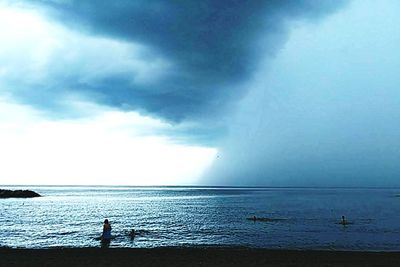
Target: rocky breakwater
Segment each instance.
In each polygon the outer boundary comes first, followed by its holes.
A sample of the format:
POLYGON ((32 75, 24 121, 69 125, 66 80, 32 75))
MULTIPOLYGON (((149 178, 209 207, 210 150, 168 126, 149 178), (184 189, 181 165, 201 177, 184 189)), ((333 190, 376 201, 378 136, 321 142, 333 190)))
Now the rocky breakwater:
POLYGON ((3 198, 25 198, 40 197, 41 195, 33 191, 29 190, 12 190, 0 189, 0 199, 3 198))

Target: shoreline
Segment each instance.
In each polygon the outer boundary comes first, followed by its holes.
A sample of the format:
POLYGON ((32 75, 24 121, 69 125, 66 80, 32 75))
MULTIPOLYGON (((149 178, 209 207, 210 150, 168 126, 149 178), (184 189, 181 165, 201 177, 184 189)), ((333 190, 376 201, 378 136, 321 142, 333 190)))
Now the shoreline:
POLYGON ((308 250, 280 250, 244 248, 210 247, 173 247, 147 248, 63 248, 31 249, 8 248, 0 247, 0 266, 134 266, 249 266, 398 266, 400 261, 400 252, 342 251, 308 250))

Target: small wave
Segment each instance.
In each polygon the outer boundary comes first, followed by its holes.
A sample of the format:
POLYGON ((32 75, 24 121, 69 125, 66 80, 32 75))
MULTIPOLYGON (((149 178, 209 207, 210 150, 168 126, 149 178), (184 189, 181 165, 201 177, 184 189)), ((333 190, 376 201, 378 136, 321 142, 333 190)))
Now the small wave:
POLYGON ((69 231, 67 232, 61 232, 57 234, 59 235, 68 235, 78 233, 78 231, 69 231))
POLYGON ((245 219, 252 221, 256 222, 254 221, 269 222, 278 222, 285 221, 288 219, 282 218, 276 218, 260 217, 250 217, 245 219))
POLYGON ((335 224, 346 226, 347 225, 352 225, 355 223, 353 222, 344 222, 346 223, 340 222, 336 222, 335 224))

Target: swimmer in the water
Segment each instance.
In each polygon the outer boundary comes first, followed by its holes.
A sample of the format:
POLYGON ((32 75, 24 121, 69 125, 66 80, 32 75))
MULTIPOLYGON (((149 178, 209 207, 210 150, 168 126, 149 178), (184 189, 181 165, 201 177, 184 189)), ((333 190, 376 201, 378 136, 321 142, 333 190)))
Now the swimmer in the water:
POLYGON ((345 220, 345 216, 342 216, 342 222, 341 220, 340 224, 345 225, 349 224, 348 223, 346 219, 345 220))
POLYGON ((135 235, 135 230, 133 229, 129 232, 129 237, 130 235, 131 239, 135 239, 134 238, 136 234, 135 235))

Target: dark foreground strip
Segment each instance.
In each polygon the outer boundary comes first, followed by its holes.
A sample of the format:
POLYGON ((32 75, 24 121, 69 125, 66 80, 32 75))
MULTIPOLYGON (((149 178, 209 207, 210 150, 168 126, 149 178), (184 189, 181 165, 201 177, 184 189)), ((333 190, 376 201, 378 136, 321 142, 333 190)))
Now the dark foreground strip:
POLYGON ((245 266, 400 266, 400 252, 350 252, 316 251, 294 251, 236 248, 166 248, 144 249, 119 249, 83 248, 59 249, 16 249, 0 248, 0 266, 109 266, 138 266, 142 267, 151 266, 245 266))

